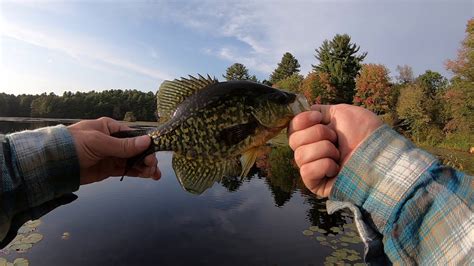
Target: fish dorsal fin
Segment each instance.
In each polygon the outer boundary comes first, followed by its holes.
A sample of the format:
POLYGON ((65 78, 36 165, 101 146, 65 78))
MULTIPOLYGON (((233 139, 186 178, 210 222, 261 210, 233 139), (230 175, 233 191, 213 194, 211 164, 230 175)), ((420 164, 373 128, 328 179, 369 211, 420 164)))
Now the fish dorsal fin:
POLYGON ((160 122, 165 122, 170 119, 180 103, 181 103, 188 97, 192 95, 198 91, 218 82, 215 78, 211 78, 208 74, 206 78, 198 74, 198 78, 191 76, 188 78, 181 78, 180 80, 176 79, 172 81, 165 81, 161 84, 157 94, 157 108, 158 114, 160 118, 160 122))
POLYGON ((222 161, 201 160, 191 159, 175 153, 173 156, 172 165, 178 180, 181 185, 185 190, 194 194, 200 194, 209 188, 213 186, 214 183, 221 180, 223 176, 234 175, 238 175, 240 170, 240 165, 239 161, 235 159, 222 161))

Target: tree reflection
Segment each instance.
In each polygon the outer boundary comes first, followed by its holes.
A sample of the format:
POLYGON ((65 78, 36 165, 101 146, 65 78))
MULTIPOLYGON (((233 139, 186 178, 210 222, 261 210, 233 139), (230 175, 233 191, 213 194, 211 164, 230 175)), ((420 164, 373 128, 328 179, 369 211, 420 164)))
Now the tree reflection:
MULTIPOLYGON (((283 207, 291 198, 296 191, 299 191, 305 199, 305 204, 308 204, 310 207, 307 212, 307 218, 311 224, 325 230, 327 234, 331 233, 331 227, 342 227, 346 222, 339 211, 329 216, 326 210, 326 199, 319 199, 305 187, 300 177, 298 168, 294 161, 293 152, 289 146, 284 145, 278 146, 265 146, 260 149, 255 165, 250 172, 249 176, 244 179, 250 180, 255 176, 264 178, 267 185, 273 196, 274 202, 277 207, 283 207)), ((229 192, 233 192, 239 189, 243 182, 239 177, 224 177, 220 182, 229 192)))
POLYGON ((305 203, 311 206, 307 213, 307 217, 311 224, 311 225, 316 226, 326 231, 325 235, 328 235, 333 230, 329 230, 333 227, 338 227, 342 228, 344 224, 348 222, 341 216, 341 212, 339 211, 333 214, 329 214, 326 210, 326 199, 319 199, 314 196, 311 192, 305 188, 300 190, 302 195, 306 196, 305 203))

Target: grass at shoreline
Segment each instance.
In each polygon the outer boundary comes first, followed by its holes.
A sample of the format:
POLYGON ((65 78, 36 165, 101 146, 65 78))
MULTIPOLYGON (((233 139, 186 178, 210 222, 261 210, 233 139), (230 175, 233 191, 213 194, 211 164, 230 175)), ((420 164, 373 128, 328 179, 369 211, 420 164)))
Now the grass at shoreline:
POLYGON ((439 147, 423 146, 420 147, 437 156, 445 164, 460 170, 470 175, 474 175, 474 155, 467 152, 451 149, 439 147))

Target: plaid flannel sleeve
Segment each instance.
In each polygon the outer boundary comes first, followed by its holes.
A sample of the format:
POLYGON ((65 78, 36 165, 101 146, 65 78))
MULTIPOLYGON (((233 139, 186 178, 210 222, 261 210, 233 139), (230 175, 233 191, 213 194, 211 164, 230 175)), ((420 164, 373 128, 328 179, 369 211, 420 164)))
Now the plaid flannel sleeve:
POLYGON ((2 211, 13 214, 35 207, 63 195, 77 190, 79 186, 80 170, 74 144, 72 137, 65 126, 61 126, 49 127, 31 131, 24 131, 4 136, 1 141, 0 152, 0 194, 2 211))
POLYGON ((383 235, 384 252, 394 264, 471 264, 473 259, 472 243, 474 238, 473 225, 473 177, 442 165, 431 155, 416 147, 409 141, 385 125, 378 129, 359 146, 341 170, 331 193, 329 200, 350 202, 360 209, 364 222, 383 235))

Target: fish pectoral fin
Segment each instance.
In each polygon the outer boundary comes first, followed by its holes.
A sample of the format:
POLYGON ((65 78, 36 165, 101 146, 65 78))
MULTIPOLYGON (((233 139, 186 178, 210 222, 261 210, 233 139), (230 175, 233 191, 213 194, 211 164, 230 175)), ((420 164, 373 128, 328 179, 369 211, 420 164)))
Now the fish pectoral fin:
POLYGON ((237 144, 244 140, 249 136, 254 134, 256 129, 259 125, 257 120, 252 120, 247 123, 243 124, 239 124, 235 125, 225 128, 220 132, 217 139, 225 143, 230 146, 233 145, 237 144))
POLYGON ((198 75, 198 79, 190 75, 188 79, 186 78, 182 78, 179 80, 165 81, 161 84, 157 94, 157 108, 158 114, 160 118, 160 123, 164 123, 170 119, 180 103, 182 103, 184 100, 198 91, 218 82, 215 78, 211 78, 209 75, 205 77, 198 75))
POLYGON ((247 176, 250 170, 253 166, 256 160, 258 152, 258 147, 255 147, 243 153, 241 157, 242 171, 240 175, 241 178, 247 176))
POLYGON ((175 153, 173 156, 172 165, 177 178, 183 189, 194 194, 200 194, 209 188, 213 186, 214 183, 221 180, 223 176, 233 172, 235 172, 235 162, 230 161, 217 161, 207 160, 189 159, 184 156, 175 153))

